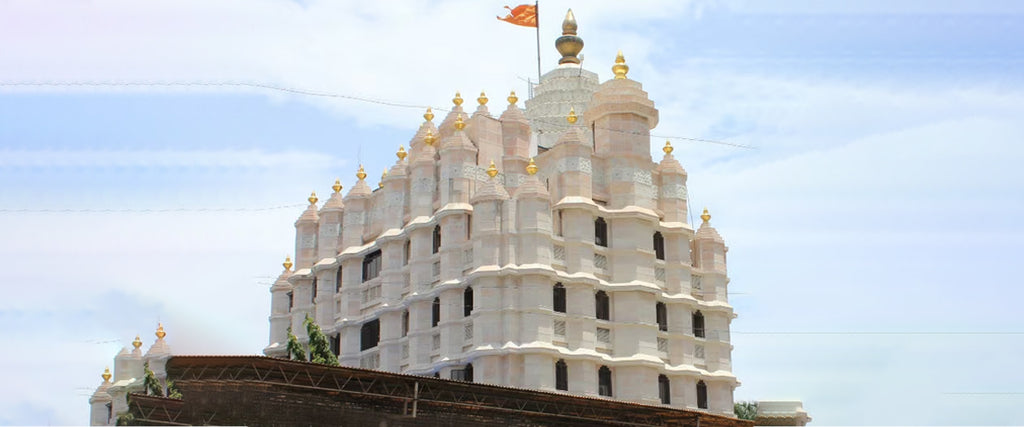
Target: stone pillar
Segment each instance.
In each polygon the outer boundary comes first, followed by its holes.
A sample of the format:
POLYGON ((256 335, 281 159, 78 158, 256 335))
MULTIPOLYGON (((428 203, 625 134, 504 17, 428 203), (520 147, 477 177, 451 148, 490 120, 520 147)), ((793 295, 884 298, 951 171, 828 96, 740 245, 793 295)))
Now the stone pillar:
POLYGON ((298 219, 295 223, 296 231, 296 246, 295 248, 296 260, 295 259, 296 269, 310 268, 316 262, 318 226, 319 217, 316 204, 318 200, 314 192, 309 198, 310 205, 298 219))

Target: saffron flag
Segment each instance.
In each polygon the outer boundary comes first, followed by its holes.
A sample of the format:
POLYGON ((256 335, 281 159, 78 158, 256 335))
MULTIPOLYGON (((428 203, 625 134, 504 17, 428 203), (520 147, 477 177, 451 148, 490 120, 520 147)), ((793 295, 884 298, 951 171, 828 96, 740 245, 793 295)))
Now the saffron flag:
POLYGON ((504 8, 509 9, 509 13, 505 18, 498 17, 496 18, 516 25, 528 27, 537 27, 537 9, 536 5, 520 5, 514 8, 506 6, 504 8))

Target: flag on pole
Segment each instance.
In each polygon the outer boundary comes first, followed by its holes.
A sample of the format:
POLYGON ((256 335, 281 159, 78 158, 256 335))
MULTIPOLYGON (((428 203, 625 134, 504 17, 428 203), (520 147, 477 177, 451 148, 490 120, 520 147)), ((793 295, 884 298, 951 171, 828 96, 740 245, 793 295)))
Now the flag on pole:
POLYGON ((537 18, 537 9, 536 5, 525 5, 520 5, 514 8, 507 6, 504 7, 509 10, 509 14, 503 18, 499 16, 497 19, 505 21, 515 25, 530 27, 538 27, 537 18))

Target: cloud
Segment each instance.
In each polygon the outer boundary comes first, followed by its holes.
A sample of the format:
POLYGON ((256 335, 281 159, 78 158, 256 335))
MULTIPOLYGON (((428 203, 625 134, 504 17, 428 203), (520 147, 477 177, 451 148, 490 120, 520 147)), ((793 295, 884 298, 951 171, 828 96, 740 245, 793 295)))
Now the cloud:
POLYGON ((294 151, 286 152, 268 152, 257 149, 183 150, 52 150, 0 150, 0 170, 7 168, 131 168, 147 169, 182 168, 214 169, 227 168, 251 168, 264 169, 301 166, 315 168, 323 168, 336 165, 339 161, 326 154, 294 151))

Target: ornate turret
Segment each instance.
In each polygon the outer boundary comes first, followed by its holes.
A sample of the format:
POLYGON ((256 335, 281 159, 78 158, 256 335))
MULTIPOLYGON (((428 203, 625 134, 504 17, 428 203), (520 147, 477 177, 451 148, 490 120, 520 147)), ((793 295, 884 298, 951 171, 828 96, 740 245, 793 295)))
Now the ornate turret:
POLYGON ((295 252, 296 256, 295 260, 298 268, 307 268, 311 266, 316 262, 317 253, 317 237, 319 226, 319 214, 317 206, 318 199, 314 191, 308 198, 309 205, 306 209, 295 222, 296 232, 295 252))
POLYGON ((556 48, 563 57, 559 60, 559 64, 580 64, 580 60, 577 56, 583 48, 584 44, 583 39, 577 36, 577 32, 578 26, 574 15, 571 8, 569 9, 562 24, 562 36, 557 39, 555 43, 556 48))
POLYGON ((687 191, 686 187, 687 173, 672 154, 674 149, 668 140, 662 150, 665 154, 663 159, 657 168, 660 178, 660 185, 658 203, 658 207, 664 214, 664 222, 687 223, 688 214, 687 191))

